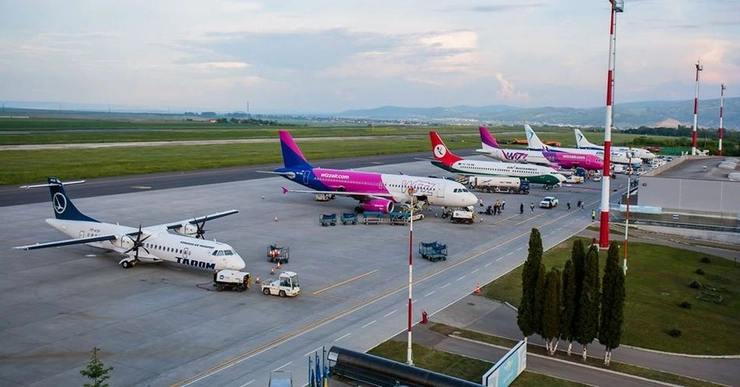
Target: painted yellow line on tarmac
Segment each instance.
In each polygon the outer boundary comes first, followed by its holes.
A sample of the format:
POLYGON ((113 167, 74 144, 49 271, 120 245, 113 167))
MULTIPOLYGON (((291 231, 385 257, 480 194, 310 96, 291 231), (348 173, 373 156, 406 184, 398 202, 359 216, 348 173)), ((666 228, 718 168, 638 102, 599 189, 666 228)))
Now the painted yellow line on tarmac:
POLYGON ((325 291, 329 290, 356 280, 372 274, 378 271, 377 269, 370 271, 351 278, 335 284, 313 292, 312 295, 317 295, 325 291))

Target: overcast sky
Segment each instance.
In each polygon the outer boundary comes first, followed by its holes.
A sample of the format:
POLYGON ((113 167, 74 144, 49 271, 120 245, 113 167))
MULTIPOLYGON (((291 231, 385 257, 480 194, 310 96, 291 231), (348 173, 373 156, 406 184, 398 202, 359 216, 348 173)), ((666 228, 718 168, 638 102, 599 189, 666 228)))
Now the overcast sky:
MULTIPOLYGON (((251 112, 330 112, 387 105, 418 107, 503 104, 524 107, 553 106, 588 107, 604 106, 608 54, 610 6, 608 0, 278 0, 266 1, 216 0, 1 0, 0 5, 0 101, 50 101, 60 103, 222 111, 245 110, 249 101, 251 112)), ((695 64, 699 58, 702 63, 700 98, 719 98, 720 82, 727 85, 726 96, 740 96, 740 0, 625 0, 625 12, 618 15, 615 103, 654 100, 693 100, 695 64)))

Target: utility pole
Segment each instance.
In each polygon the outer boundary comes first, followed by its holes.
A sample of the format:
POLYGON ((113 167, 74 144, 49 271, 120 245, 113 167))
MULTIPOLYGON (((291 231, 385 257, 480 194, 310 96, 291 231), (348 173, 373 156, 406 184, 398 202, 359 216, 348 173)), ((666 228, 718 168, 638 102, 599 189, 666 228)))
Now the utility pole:
POLYGON ((720 108, 719 115, 719 130, 718 135, 719 139, 718 146, 718 151, 719 157, 723 155, 722 145, 723 133, 723 106, 724 92, 726 88, 725 84, 721 84, 720 108))
POLYGON ((691 155, 694 156, 697 154, 697 138, 698 116, 698 107, 699 85, 699 72, 703 71, 703 67, 699 60, 695 65, 696 70, 695 73, 695 88, 694 111, 693 125, 692 138, 692 148, 691 155))

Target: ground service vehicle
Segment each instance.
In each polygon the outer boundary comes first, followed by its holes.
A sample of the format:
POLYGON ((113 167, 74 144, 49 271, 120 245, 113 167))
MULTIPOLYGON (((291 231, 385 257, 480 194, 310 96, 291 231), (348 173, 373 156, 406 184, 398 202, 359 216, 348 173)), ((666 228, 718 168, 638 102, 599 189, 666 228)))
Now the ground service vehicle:
POLYGON ((233 290, 239 292, 249 289, 251 282, 251 278, 250 273, 233 270, 225 269, 214 273, 214 285, 219 292, 225 290, 233 290))
POLYGON ((436 241, 428 243, 422 242, 419 243, 419 252, 420 256, 433 262, 441 260, 444 261, 447 259, 448 252, 447 251, 447 245, 436 241))
POLYGON ((442 216, 443 220, 449 217, 452 223, 466 223, 470 224, 474 223, 475 219, 475 213, 473 207, 469 207, 443 208, 442 216))
POLYGON ((277 370, 279 371, 271 371, 270 376, 268 387, 292 387, 292 374, 288 371, 277 370))
POLYGON ((541 202, 540 200, 539 207, 542 208, 554 208, 558 206, 558 202, 559 202, 557 198, 550 196, 543 198, 541 202))
POLYGON ((267 251, 267 256, 270 262, 282 264, 284 263, 288 263, 290 256, 290 248, 287 246, 282 246, 275 244, 269 244, 267 251))
POLYGON ((335 213, 333 214, 321 214, 319 218, 319 223, 323 226, 335 226, 337 221, 336 220, 337 217, 335 213))
POLYGON ((297 273, 289 271, 284 271, 279 274, 278 279, 268 282, 262 283, 261 288, 263 294, 268 295, 276 295, 282 297, 292 297, 297 296, 300 292, 300 288, 297 273))
POLYGON ((352 225, 357 224, 358 220, 358 217, 356 213, 352 212, 353 213, 342 213, 341 217, 341 221, 343 225, 354 224, 352 225))
POLYGON ((528 181, 515 177, 483 176, 470 176, 468 179, 468 186, 475 189, 490 193, 506 193, 529 194, 530 185, 528 181))

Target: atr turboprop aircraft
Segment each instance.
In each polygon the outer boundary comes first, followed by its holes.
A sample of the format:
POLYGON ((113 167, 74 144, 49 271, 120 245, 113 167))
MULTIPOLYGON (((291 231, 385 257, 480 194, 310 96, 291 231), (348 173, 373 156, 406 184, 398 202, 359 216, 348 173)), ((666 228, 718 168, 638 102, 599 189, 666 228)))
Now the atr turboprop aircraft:
MULTIPOLYGON (((525 124, 525 131, 528 143, 528 149, 558 152, 563 152, 581 154, 594 155, 604 159, 604 151, 602 150, 552 147, 545 145, 539 138, 532 128, 527 124, 525 124)), ((613 164, 617 164, 626 165, 630 164, 630 161, 624 153, 612 151, 610 161, 613 164)), ((642 162, 638 161, 632 160, 632 168, 639 168, 642 162)))
POLYGON ((566 180, 564 176, 552 168, 544 166, 529 164, 497 162, 493 161, 483 161, 464 159, 452 153, 446 146, 436 131, 430 131, 430 138, 432 145, 432 152, 435 159, 432 164, 453 173, 471 176, 489 175, 515 177, 525 179, 531 183, 543 184, 549 187, 562 184, 566 180))
MULTIPOLYGON (((632 153, 634 157, 646 160, 651 160, 655 158, 655 154, 644 148, 634 148, 611 146, 612 151, 628 154, 632 153)), ((576 140, 576 147, 580 149, 586 149, 599 150, 603 151, 604 147, 589 142, 588 140, 578 128, 574 128, 574 132, 576 140)))
POLYGON ((83 214, 77 209, 65 192, 64 185, 77 184, 85 181, 64 182, 49 176, 47 184, 24 186, 20 188, 49 187, 55 218, 45 220, 49 225, 73 238, 65 240, 14 247, 16 249, 29 250, 78 244, 84 244, 94 247, 114 251, 126 256, 118 263, 124 268, 130 268, 139 262, 158 262, 167 261, 186 266, 209 270, 218 270, 225 269, 240 270, 245 267, 245 262, 232 247, 224 243, 203 239, 205 222, 237 213, 236 209, 177 222, 146 227, 131 227, 101 222, 83 214))
POLYGON ((542 151, 514 149, 505 149, 501 148, 486 127, 479 127, 480 134, 482 145, 482 149, 477 151, 489 157, 503 161, 514 162, 524 162, 550 166, 554 168, 564 168, 568 169, 581 167, 587 170, 599 170, 603 169, 603 160, 599 157, 594 155, 563 152, 542 151))
POLYGON ((291 190, 283 187, 283 193, 291 192, 346 196, 352 197, 360 202, 355 210, 359 212, 366 211, 380 211, 386 213, 393 211, 395 203, 410 202, 410 189, 415 199, 428 205, 452 207, 465 207, 477 204, 479 199, 462 184, 445 179, 346 170, 315 168, 306 159, 288 131, 279 131, 284 167, 276 169, 272 172, 313 190, 291 190))

